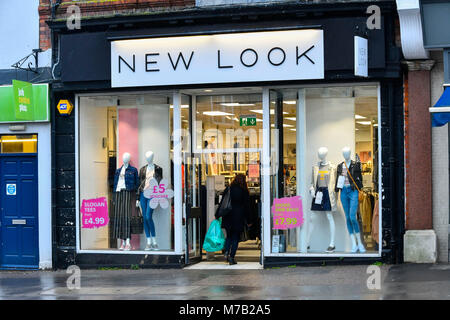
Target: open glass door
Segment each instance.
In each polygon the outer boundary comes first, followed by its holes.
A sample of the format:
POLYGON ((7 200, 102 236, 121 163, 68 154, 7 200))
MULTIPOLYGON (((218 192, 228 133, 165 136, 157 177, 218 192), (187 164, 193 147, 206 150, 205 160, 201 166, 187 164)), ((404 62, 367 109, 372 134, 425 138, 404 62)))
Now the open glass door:
POLYGON ((194 154, 188 153, 184 153, 183 161, 184 165, 183 182, 184 199, 183 203, 185 227, 185 239, 186 243, 185 252, 185 256, 186 264, 189 264, 201 261, 201 221, 202 211, 200 203, 201 171, 201 164, 198 157, 192 156, 194 154))

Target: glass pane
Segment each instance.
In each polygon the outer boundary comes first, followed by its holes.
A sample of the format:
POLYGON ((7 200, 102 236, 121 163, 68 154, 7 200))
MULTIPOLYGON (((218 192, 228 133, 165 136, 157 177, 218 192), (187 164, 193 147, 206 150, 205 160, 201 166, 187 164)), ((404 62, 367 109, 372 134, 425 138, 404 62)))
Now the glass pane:
POLYGON ((1 153, 37 153, 37 135, 5 135, 0 137, 0 147, 1 153))
MULTIPOLYGON (((272 165, 271 184, 271 207, 273 204, 273 200, 296 195, 296 114, 297 96, 295 90, 270 90, 270 114, 271 136, 271 161, 272 165)), ((271 240, 271 252, 276 253, 297 252, 297 238, 299 234, 299 228, 288 228, 285 230, 276 229, 279 227, 274 225, 273 212, 270 219, 272 233, 271 240)))
POLYGON ((200 256, 200 218, 192 218, 199 213, 201 209, 200 204, 199 171, 199 159, 193 158, 186 153, 184 162, 185 174, 183 177, 183 183, 186 187, 184 195, 184 206, 186 209, 186 216, 188 211, 190 214, 186 220, 187 229, 186 230, 188 233, 187 244, 190 258, 196 257, 200 256))
POLYGON ((80 171, 80 228, 81 249, 124 250, 174 250, 173 203, 171 197, 167 201, 166 195, 172 195, 173 183, 172 165, 170 154, 170 131, 172 119, 170 112, 171 95, 161 94, 132 94, 128 95, 80 97, 80 124, 79 133, 80 149, 79 153, 80 171))
POLYGON ((271 134, 272 166, 278 167, 272 171, 271 182, 271 199, 299 195, 303 196, 304 227, 277 231, 272 222, 272 251, 277 253, 305 251, 312 254, 335 253, 377 253, 379 237, 377 224, 372 224, 372 218, 379 208, 378 201, 378 105, 377 86, 327 87, 271 91, 271 126, 279 131, 271 134), (344 186, 336 189, 339 176, 345 175, 346 158, 360 190, 352 186, 351 176, 344 177, 344 186), (358 194, 362 194, 362 200, 358 202, 358 194), (282 119, 277 118, 277 114, 282 115, 282 119))
POLYGON ((207 229, 214 219, 215 207, 220 201, 223 192, 237 174, 245 175, 248 188, 250 201, 249 206, 248 226, 243 243, 238 246, 246 250, 238 251, 237 255, 243 255, 254 261, 259 261, 260 251, 259 243, 261 236, 261 191, 260 154, 263 138, 262 123, 263 113, 261 92, 253 93, 258 90, 252 89, 252 93, 244 94, 210 95, 196 96, 194 131, 194 152, 201 158, 201 169, 202 183, 205 187, 208 201, 206 212, 207 229))

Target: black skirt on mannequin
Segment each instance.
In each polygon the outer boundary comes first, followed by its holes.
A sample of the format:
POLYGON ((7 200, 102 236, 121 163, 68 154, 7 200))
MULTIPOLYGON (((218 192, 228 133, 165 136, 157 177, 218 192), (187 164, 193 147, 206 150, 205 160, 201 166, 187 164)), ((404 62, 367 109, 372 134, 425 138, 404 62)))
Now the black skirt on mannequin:
POLYGON ((135 202, 135 192, 126 190, 122 190, 119 192, 113 192, 113 215, 114 219, 113 224, 113 238, 118 239, 129 239, 131 236, 130 221, 132 213, 133 207, 133 202, 135 202))
POLYGON ((323 193, 322 201, 321 204, 317 204, 315 203, 315 199, 314 197, 312 203, 311 207, 311 211, 331 211, 331 205, 328 188, 326 187, 319 187, 316 192, 316 196, 319 191, 323 193))

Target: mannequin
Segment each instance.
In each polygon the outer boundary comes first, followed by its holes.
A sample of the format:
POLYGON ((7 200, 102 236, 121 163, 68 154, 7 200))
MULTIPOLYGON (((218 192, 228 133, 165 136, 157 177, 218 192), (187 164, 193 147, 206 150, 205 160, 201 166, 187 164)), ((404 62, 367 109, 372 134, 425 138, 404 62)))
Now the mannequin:
POLYGON ((130 240, 131 236, 130 229, 130 219, 133 208, 133 201, 138 182, 137 169, 130 165, 131 155, 127 151, 123 155, 123 165, 115 171, 113 192, 114 214, 114 222, 113 237, 118 239, 121 243, 119 250, 125 250, 127 251, 131 249, 130 240))
POLYGON ((337 169, 336 192, 340 191, 340 198, 346 217, 347 228, 351 239, 352 245, 351 252, 354 253, 358 251, 362 253, 366 251, 360 237, 359 225, 356 217, 359 203, 358 199, 359 195, 358 187, 360 190, 363 186, 362 181, 361 167, 359 162, 353 161, 351 159, 351 149, 345 146, 342 150, 344 161, 338 165, 337 169), (347 169, 350 171, 351 177, 348 174, 347 169))
POLYGON ((139 170, 139 186, 137 192, 137 199, 136 205, 141 207, 143 215, 144 229, 146 235, 147 241, 145 249, 146 251, 154 249, 158 249, 158 244, 157 246, 155 227, 153 219, 153 211, 155 210, 150 207, 150 199, 146 198, 143 191, 150 187, 150 180, 154 177, 159 184, 162 178, 162 169, 153 162, 154 158, 154 154, 152 151, 148 151, 145 153, 145 157, 147 164, 139 170))
MULTIPOLYGON (((332 212, 336 211, 335 184, 335 168, 333 164, 326 159, 329 150, 325 147, 318 148, 318 154, 319 162, 312 167, 312 180, 310 189, 310 193, 312 197, 311 211, 316 212, 325 212, 329 221, 330 233, 330 242, 326 252, 334 252, 335 248, 335 224, 332 212)), ((313 221, 311 217, 308 235, 308 248, 310 241, 314 225, 313 221)))

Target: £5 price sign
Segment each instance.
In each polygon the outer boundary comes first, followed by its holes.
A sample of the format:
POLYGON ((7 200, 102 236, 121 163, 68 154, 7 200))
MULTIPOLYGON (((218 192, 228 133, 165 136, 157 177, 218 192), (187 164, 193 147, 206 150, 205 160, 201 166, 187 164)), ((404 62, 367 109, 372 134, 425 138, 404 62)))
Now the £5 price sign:
POLYGON ((90 229, 103 227, 108 225, 109 221, 108 210, 108 206, 106 197, 102 197, 100 198, 84 200, 82 201, 82 205, 80 210, 82 214, 82 228, 90 229))
POLYGON ((157 208, 158 204, 161 208, 165 209, 169 207, 169 201, 174 195, 174 191, 168 187, 168 183, 167 179, 163 179, 158 183, 156 179, 152 178, 149 183, 149 187, 144 190, 144 197, 150 199, 149 206, 153 209, 157 208))
POLYGON ((274 200, 272 207, 273 225, 273 229, 278 229, 283 230, 290 229, 302 226, 304 221, 303 217, 303 213, 302 202, 301 196, 293 196, 295 197, 290 197, 275 199, 274 200))

